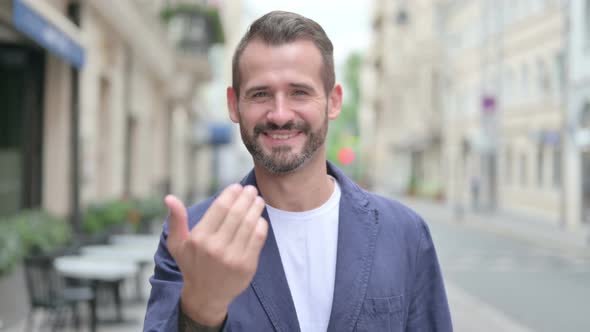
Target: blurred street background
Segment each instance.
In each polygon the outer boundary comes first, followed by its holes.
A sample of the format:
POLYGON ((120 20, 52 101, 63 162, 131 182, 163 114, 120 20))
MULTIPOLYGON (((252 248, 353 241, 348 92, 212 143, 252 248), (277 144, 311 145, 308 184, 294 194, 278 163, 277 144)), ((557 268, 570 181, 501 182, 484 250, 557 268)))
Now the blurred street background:
POLYGON ((240 141, 239 129, 227 116, 225 93, 231 82, 231 58, 236 44, 252 21, 270 10, 292 10, 320 22, 334 43, 337 80, 345 87, 342 116, 329 125, 327 156, 361 186, 411 206, 429 222, 447 284, 455 331, 590 331, 590 1, 584 0, 174 0, 0 0, 0 331, 44 330, 125 332, 141 330, 159 232, 166 213, 161 198, 171 192, 191 204, 240 179, 252 168, 252 160, 240 141))

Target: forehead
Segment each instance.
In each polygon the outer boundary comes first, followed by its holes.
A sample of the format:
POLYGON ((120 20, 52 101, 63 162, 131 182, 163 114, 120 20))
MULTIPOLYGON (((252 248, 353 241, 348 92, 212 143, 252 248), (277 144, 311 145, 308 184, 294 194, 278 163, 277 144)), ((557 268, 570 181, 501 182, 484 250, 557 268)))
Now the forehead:
POLYGON ((242 54, 239 65, 241 80, 241 84, 240 89, 253 84, 265 84, 277 81, 304 81, 309 84, 321 84, 322 57, 320 52, 313 42, 306 40, 297 40, 293 42, 277 45, 269 45, 260 40, 253 40, 247 45, 242 54))

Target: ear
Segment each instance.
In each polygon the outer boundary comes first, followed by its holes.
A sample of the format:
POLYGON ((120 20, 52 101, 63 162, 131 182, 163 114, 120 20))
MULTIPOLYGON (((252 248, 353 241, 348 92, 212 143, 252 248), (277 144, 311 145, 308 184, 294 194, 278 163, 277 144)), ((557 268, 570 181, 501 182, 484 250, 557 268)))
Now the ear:
POLYGON ((227 90, 227 103, 229 115, 230 119, 235 123, 239 123, 240 117, 238 110, 238 98, 235 92, 232 87, 228 87, 227 90))
POLYGON ((331 121, 332 120, 336 119, 339 115, 341 111, 342 103, 342 88, 340 84, 336 84, 332 90, 329 96, 330 106, 329 104, 328 117, 331 121))

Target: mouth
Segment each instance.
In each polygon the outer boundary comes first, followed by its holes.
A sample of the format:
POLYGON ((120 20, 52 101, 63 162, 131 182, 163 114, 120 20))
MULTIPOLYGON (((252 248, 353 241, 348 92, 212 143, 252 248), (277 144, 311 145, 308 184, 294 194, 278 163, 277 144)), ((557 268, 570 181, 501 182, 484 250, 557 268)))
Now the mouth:
POLYGON ((291 143, 293 141, 303 133, 300 131, 278 132, 274 131, 270 132, 263 132, 263 136, 267 142, 269 142, 272 146, 283 145, 287 143, 291 143))
POLYGON ((284 134, 268 133, 264 133, 265 136, 269 137, 274 140, 287 140, 299 135, 299 132, 295 132, 295 133, 284 134))

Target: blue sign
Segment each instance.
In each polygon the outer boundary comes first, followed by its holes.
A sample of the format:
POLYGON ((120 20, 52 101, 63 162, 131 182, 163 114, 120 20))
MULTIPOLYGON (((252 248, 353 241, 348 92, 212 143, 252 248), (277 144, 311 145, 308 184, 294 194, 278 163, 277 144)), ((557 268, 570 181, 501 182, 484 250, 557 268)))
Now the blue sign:
POLYGON ((225 123, 211 123, 208 125, 209 135, 209 144, 214 145, 219 145, 231 143, 233 134, 232 136, 233 127, 231 124, 225 123))
POLYGON ((79 69, 84 66, 85 54, 84 49, 64 32, 60 30, 21 0, 13 0, 13 23, 17 29, 57 56, 79 69))
POLYGON ((541 141, 543 144, 550 145, 556 145, 560 144, 561 140, 561 136, 560 132, 556 131, 553 131, 545 130, 541 132, 541 141))

